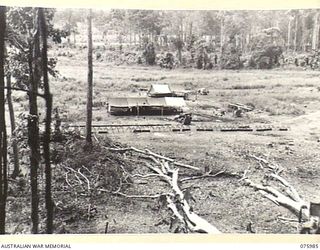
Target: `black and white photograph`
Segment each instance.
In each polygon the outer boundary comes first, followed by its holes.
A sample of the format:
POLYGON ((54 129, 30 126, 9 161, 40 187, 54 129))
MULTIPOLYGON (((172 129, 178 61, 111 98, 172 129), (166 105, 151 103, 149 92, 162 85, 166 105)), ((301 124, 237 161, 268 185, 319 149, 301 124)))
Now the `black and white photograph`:
POLYGON ((320 234, 320 9, 202 10, 133 9, 59 8, 0 6, 0 234, 12 235, 23 234, 225 234, 320 234))

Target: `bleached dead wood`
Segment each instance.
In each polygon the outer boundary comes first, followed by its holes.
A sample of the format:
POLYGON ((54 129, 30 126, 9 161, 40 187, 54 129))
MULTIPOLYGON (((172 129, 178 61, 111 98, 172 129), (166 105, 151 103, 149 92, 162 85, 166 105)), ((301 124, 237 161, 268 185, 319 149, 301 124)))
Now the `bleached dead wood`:
POLYGON ((66 184, 67 182, 68 186, 70 186, 72 189, 72 186, 69 181, 68 178, 68 173, 66 173, 65 176, 66 184))
POLYGON ((146 178, 157 177, 158 179, 159 175, 157 174, 148 174, 144 175, 138 174, 131 174, 123 167, 125 166, 120 165, 121 170, 122 168, 123 173, 125 173, 128 177, 132 178, 136 177, 141 178, 146 178))
POLYGON ((199 168, 194 166, 190 165, 175 161, 174 159, 164 156, 157 154, 153 152, 148 149, 143 150, 135 148, 136 147, 129 147, 127 148, 105 148, 107 149, 114 152, 118 152, 123 153, 128 151, 132 151, 145 155, 159 159, 161 159, 171 163, 172 164, 177 166, 180 167, 196 170, 200 170, 199 168))
MULTIPOLYGON (((118 190, 113 192, 103 189, 97 189, 100 191, 107 192, 129 198, 159 198, 164 195, 166 198, 168 208, 172 211, 175 217, 191 232, 200 232, 204 233, 217 234, 222 233, 217 228, 204 219, 199 216, 193 211, 179 186, 178 175, 179 168, 171 168, 170 164, 173 166, 182 167, 195 170, 200 170, 199 168, 178 162, 173 159, 157 154, 147 149, 146 150, 142 150, 132 147, 128 148, 105 148, 111 151, 123 153, 130 151, 139 153, 151 160, 153 164, 146 163, 147 167, 154 172, 153 174, 141 175, 129 175, 131 178, 132 176, 145 178, 158 176, 161 179, 169 184, 173 192, 173 193, 150 195, 139 195, 125 194, 121 192, 121 184, 118 190)), ((124 167, 120 166, 124 173, 128 174, 124 167)), ((213 175, 207 177, 213 177, 213 175)), ((205 178, 202 175, 201 178, 205 178)), ((219 174, 218 172, 215 176, 219 174)))
POLYGON ((136 177, 143 178, 147 178, 156 177, 160 177, 156 174, 148 174, 144 175, 138 174, 134 174, 129 176, 132 178, 136 177))
MULTIPOLYGON (((301 211, 304 218, 309 218, 309 209, 305 209, 301 210, 302 206, 303 207, 309 208, 309 202, 304 201, 300 196, 296 190, 289 182, 279 175, 279 167, 273 167, 269 169, 272 171, 270 174, 265 174, 266 178, 274 180, 276 184, 277 183, 281 185, 281 187, 285 191, 280 191, 275 187, 270 185, 264 185, 258 184, 254 182, 247 177, 243 179, 244 183, 260 192, 263 196, 267 198, 276 204, 285 207, 298 216, 301 211)), ((260 164, 262 162, 270 166, 269 162, 262 158, 253 156, 253 158, 257 160, 260 164)), ((278 166, 276 165, 270 165, 272 166, 278 166)))
MULTIPOLYGON (((283 206, 287 208, 291 211, 298 215, 302 206, 304 205, 308 207, 309 206, 307 202, 306 202, 301 199, 298 201, 292 199, 288 194, 284 194, 279 191, 275 188, 270 186, 264 186, 260 184, 257 184, 248 179, 245 179, 244 182, 249 186, 254 188, 262 193, 262 195, 274 202, 275 204, 283 206)), ((308 217, 307 210, 303 210, 305 214, 303 215, 308 217)))
POLYGON ((207 221, 196 214, 192 209, 185 198, 183 193, 179 187, 178 182, 178 169, 171 169, 169 162, 161 161, 159 167, 155 167, 150 165, 147 166, 157 173, 164 180, 169 184, 173 191, 173 195, 167 195, 167 202, 168 207, 179 220, 186 225, 189 230, 193 232, 201 232, 213 234, 217 234, 222 233, 218 229, 207 221))
POLYGON ((90 182, 88 178, 82 173, 81 173, 80 169, 78 169, 78 173, 86 180, 87 184, 88 191, 90 191, 90 182))
POLYGON ((288 183, 285 179, 276 174, 271 174, 270 176, 275 179, 279 181, 286 189, 286 193, 295 201, 300 203, 304 203, 300 196, 294 187, 288 183))
POLYGON ((223 170, 221 171, 220 171, 214 174, 206 174, 198 176, 187 177, 180 180, 181 184, 183 182, 199 179, 209 178, 213 178, 218 176, 224 173, 225 171, 223 170))
POLYGON ((254 109, 254 108, 250 106, 244 104, 236 103, 228 103, 228 107, 234 109, 239 109, 237 110, 241 109, 247 112, 255 110, 254 109))
POLYGON ((280 216, 278 216, 277 219, 283 221, 290 222, 299 223, 299 220, 297 219, 288 218, 280 216))
POLYGON ((164 194, 161 194, 147 195, 126 194, 122 192, 117 191, 113 192, 108 191, 110 190, 103 189, 99 188, 101 189, 97 189, 98 191, 110 193, 114 194, 128 198, 137 198, 150 199, 154 199, 159 198, 159 197, 164 194))
MULTIPOLYGON (((80 171, 80 169, 77 170, 79 171, 74 170, 73 168, 62 165, 63 167, 69 171, 73 172, 80 185, 82 185, 82 182, 78 175, 79 174, 82 178, 86 180, 87 185, 88 189, 89 192, 90 188, 90 182, 88 178, 80 171)), ((66 176, 67 177, 67 173, 66 176)), ((65 179, 67 180, 67 178, 65 179)))
MULTIPOLYGON (((202 232, 206 233, 215 234, 221 233, 219 230, 204 219, 199 216, 193 211, 178 184, 178 169, 172 169, 169 164, 169 163, 163 160, 153 159, 154 163, 156 163, 156 166, 146 163, 146 166, 155 173, 152 177, 155 175, 157 176, 169 184, 173 192, 174 193, 170 193, 158 195, 130 195, 122 193, 119 190, 111 193, 130 198, 159 198, 164 195, 166 198, 168 208, 173 212, 174 216, 192 232, 202 232)), ((102 189, 98 190, 105 192, 109 192, 109 191, 102 189)))
MULTIPOLYGON (((97 190, 101 192, 106 192, 115 195, 117 195, 128 198, 134 198, 153 199, 159 198, 163 195, 168 195, 166 194, 128 194, 121 192, 122 186, 122 180, 120 177, 119 182, 120 180, 119 186, 116 191, 112 191, 100 188, 98 189, 97 190)), ((150 174, 144 175, 136 174, 132 175, 123 167, 125 166, 120 165, 120 167, 125 175, 130 178, 137 177, 143 178, 158 177, 159 179, 159 174, 150 174)))
POLYGON ((283 170, 283 168, 278 164, 272 163, 265 159, 264 158, 253 155, 248 155, 248 157, 255 159, 259 164, 261 168, 269 168, 269 169, 274 171, 276 174, 280 174, 283 170))

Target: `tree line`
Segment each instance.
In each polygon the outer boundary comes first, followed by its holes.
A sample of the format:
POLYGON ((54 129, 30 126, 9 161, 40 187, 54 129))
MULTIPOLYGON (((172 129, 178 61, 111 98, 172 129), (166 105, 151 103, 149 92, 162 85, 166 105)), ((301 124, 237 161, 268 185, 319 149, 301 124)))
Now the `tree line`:
MULTIPOLYGON (((316 9, 292 10, 262 10, 256 11, 252 10, 244 11, 175 11, 141 10, 123 10, 118 9, 109 11, 96 11, 93 13, 94 23, 103 37, 107 37, 108 33, 113 32, 117 32, 118 43, 139 44, 146 40, 152 42, 161 47, 165 47, 172 43, 177 39, 184 43, 181 47, 186 47, 191 40, 205 38, 216 46, 217 49, 222 49, 223 45, 231 38, 234 38, 237 45, 243 52, 250 52, 252 48, 251 42, 260 31, 266 29, 274 27, 278 28, 281 39, 283 48, 288 51, 303 52, 319 49, 319 18, 320 10, 316 9)), ((64 28, 68 34, 73 36, 79 32, 78 23, 84 21, 82 14, 84 10, 72 10, 71 9, 58 11, 55 18, 59 22, 64 23, 64 28)))
MULTIPOLYGON (((295 65, 303 64, 313 69, 319 68, 320 60, 318 53, 320 44, 319 39, 320 28, 319 23, 319 16, 320 10, 316 9, 295 10, 224 11, 177 11, 155 10, 130 10, 114 9, 107 11, 93 11, 94 40, 97 44, 94 47, 96 58, 100 60, 104 60, 118 64, 136 64, 158 65, 165 68, 184 67, 192 67, 200 69, 209 69, 213 68, 228 69, 252 68, 265 69, 276 67, 280 65, 280 58, 282 64, 293 64, 292 56, 296 58, 295 65), (304 57, 309 57, 298 63, 296 57, 299 52, 304 57)), ((61 26, 65 33, 69 45, 83 46, 83 25, 86 21, 83 14, 85 10, 67 9, 57 11, 55 17, 55 23, 61 26)))

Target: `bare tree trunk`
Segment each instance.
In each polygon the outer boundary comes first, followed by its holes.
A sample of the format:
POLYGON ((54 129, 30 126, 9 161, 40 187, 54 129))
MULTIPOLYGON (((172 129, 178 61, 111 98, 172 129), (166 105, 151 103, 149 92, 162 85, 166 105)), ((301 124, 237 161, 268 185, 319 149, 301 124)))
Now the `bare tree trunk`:
POLYGON ((222 54, 223 49, 224 39, 224 17, 221 17, 220 24, 220 51, 222 54))
POLYGON ((6 205, 8 185, 7 178, 7 139, 5 117, 5 112, 4 77, 4 73, 5 39, 4 39, 6 27, 6 7, 0 5, 0 234, 5 234, 6 214, 6 205))
POLYGON ((140 50, 142 47, 142 39, 140 31, 138 35, 139 46, 140 50))
MULTIPOLYGON (((11 75, 8 74, 6 77, 7 81, 7 98, 9 113, 10 117, 11 133, 11 134, 14 138, 16 126, 15 125, 15 117, 13 105, 12 100, 11 91, 12 93, 11 86, 11 75)), ((17 142, 15 138, 12 141, 13 154, 14 162, 14 169, 12 174, 12 178, 14 179, 18 176, 20 171, 19 160, 19 151, 17 142)))
POLYGON ((30 108, 28 120, 28 142, 30 149, 30 164, 31 169, 30 173, 31 181, 31 206, 32 234, 38 234, 39 214, 39 207, 38 184, 38 172, 40 159, 39 144, 39 126, 38 122, 39 120, 38 113, 37 100, 37 96, 38 88, 40 80, 40 71, 39 66, 40 54, 39 33, 37 21, 37 18, 35 18, 35 25, 36 31, 33 37, 33 41, 29 45, 29 78, 30 76, 29 85, 29 104, 30 108))
POLYGON ((88 79, 87 100, 87 110, 86 131, 86 140, 87 144, 91 145, 92 143, 92 135, 91 137, 92 131, 92 104, 93 84, 93 74, 92 53, 92 11, 90 8, 88 16, 88 79))
POLYGON ((250 37, 251 39, 250 34, 249 32, 246 36, 245 43, 246 52, 250 51, 250 42, 251 41, 250 37))
POLYGON ((305 52, 306 50, 306 21, 304 16, 302 16, 302 28, 301 39, 301 43, 302 51, 305 52))
POLYGON ((189 35, 190 41, 191 41, 193 34, 193 23, 192 20, 189 24, 189 35))
POLYGON ((313 50, 317 50, 318 49, 319 37, 319 12, 317 12, 314 17, 314 23, 312 37, 312 48, 313 50))
POLYGON ((290 48, 291 42, 290 43, 291 35, 291 19, 289 19, 288 26, 287 42, 287 50, 291 49, 290 48))
POLYGON ((180 23, 178 35, 178 58, 181 65, 182 63, 182 51, 184 39, 183 38, 184 34, 183 30, 184 30, 183 24, 183 20, 181 17, 180 22, 180 23))
POLYGON ((298 14, 296 14, 295 19, 295 26, 294 41, 294 51, 297 51, 297 44, 298 34, 297 36, 298 30, 298 14))
POLYGON ((240 40, 241 48, 241 53, 245 53, 246 51, 244 44, 244 39, 245 41, 244 36, 244 34, 241 34, 240 40))
POLYGON ((181 65, 182 63, 182 38, 179 34, 179 38, 177 39, 179 39, 178 44, 179 42, 178 47, 178 59, 181 65))
POLYGON ((45 201, 47 213, 46 234, 53 234, 53 205, 51 187, 51 181, 52 177, 51 175, 50 152, 51 125, 52 115, 52 94, 50 93, 50 89, 48 77, 48 68, 47 45, 47 27, 43 8, 39 8, 38 14, 42 40, 42 68, 43 74, 44 92, 46 104, 46 111, 45 130, 43 144, 45 167, 46 184, 45 191, 45 201))
POLYGON ((67 40, 69 45, 70 45, 71 35, 72 31, 71 30, 71 24, 72 14, 72 10, 69 10, 68 13, 68 19, 67 24, 68 28, 67 32, 68 30, 68 36, 67 40))

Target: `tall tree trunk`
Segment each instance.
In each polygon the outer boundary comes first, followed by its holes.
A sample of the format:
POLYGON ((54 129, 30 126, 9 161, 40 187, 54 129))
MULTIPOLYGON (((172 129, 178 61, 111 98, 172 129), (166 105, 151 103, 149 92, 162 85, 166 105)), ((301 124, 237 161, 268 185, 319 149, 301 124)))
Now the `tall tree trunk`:
POLYGON ((138 37, 139 45, 139 49, 141 49, 143 45, 142 44, 142 39, 141 32, 139 32, 138 37))
POLYGON ((53 206, 51 186, 51 181, 52 177, 51 175, 50 152, 51 126, 52 114, 52 95, 50 91, 48 76, 48 68, 47 45, 47 27, 43 8, 39 8, 38 12, 41 35, 42 41, 42 68, 43 76, 44 92, 46 104, 46 111, 45 130, 43 142, 43 146, 45 165, 46 186, 45 187, 45 201, 47 213, 46 232, 48 234, 53 234, 53 206))
POLYGON ((32 228, 31 230, 33 234, 38 234, 39 214, 39 207, 38 184, 38 172, 40 159, 39 144, 39 122, 37 102, 37 96, 38 88, 41 76, 40 75, 40 64, 39 66, 40 55, 39 32, 37 18, 35 18, 35 24, 34 26, 36 31, 32 38, 33 40, 29 45, 29 77, 30 75, 29 84, 29 104, 30 108, 28 120, 28 141, 30 149, 30 161, 31 169, 30 173, 31 181, 31 212, 32 228))
POLYGON ((319 12, 317 12, 314 17, 314 23, 312 37, 312 48, 313 50, 317 50, 318 49, 319 37, 319 12))
POLYGON ((220 51, 222 54, 224 42, 224 18, 222 15, 220 22, 220 51))
POLYGON ((178 37, 178 58, 181 65, 182 63, 182 51, 184 40, 184 31, 183 20, 181 17, 180 20, 179 30, 178 37))
POLYGON ((178 49, 178 58, 181 65, 182 63, 182 49, 180 46, 178 49))
POLYGON ((287 50, 289 50, 291 45, 291 40, 290 42, 291 38, 291 19, 289 19, 288 26, 287 42, 287 50))
POLYGON ((190 41, 191 41, 193 34, 193 23, 192 20, 189 24, 189 37, 190 41))
MULTIPOLYGON (((6 77, 7 81, 6 80, 7 86, 7 98, 9 113, 10 117, 11 133, 12 137, 16 136, 15 135, 15 128, 16 130, 15 121, 15 117, 13 105, 12 101, 11 88, 11 76, 9 73, 6 77)), ((13 138, 12 143, 13 154, 14 164, 14 169, 12 174, 12 178, 14 179, 18 176, 20 171, 19 160, 19 151, 17 142, 15 138, 13 138)))
POLYGON ((184 43, 184 29, 183 18, 181 21, 180 28, 180 33, 181 39, 184 43))
POLYGON ((249 32, 246 36, 245 43, 246 52, 250 51, 248 52, 250 52, 251 48, 250 50, 250 45, 251 39, 250 38, 250 34, 249 32))
POLYGON ((302 15, 302 28, 301 39, 301 43, 302 51, 305 52, 306 52, 306 46, 307 42, 306 35, 307 37, 306 33, 307 35, 306 28, 306 19, 304 15, 304 12, 302 15))
POLYGON ((298 34, 297 36, 298 30, 298 14, 296 14, 295 19, 295 26, 294 41, 294 51, 297 51, 297 44, 298 34))
POLYGON ((5 107, 4 82, 4 73, 5 39, 4 39, 6 28, 6 7, 0 5, 0 234, 5 234, 6 214, 6 205, 8 184, 7 179, 7 139, 5 117, 5 107))
POLYGON ((86 129, 86 140, 87 144, 91 145, 92 143, 92 105, 93 85, 93 73, 92 52, 92 11, 90 8, 88 16, 88 67, 88 78, 87 99, 87 108, 86 129))

